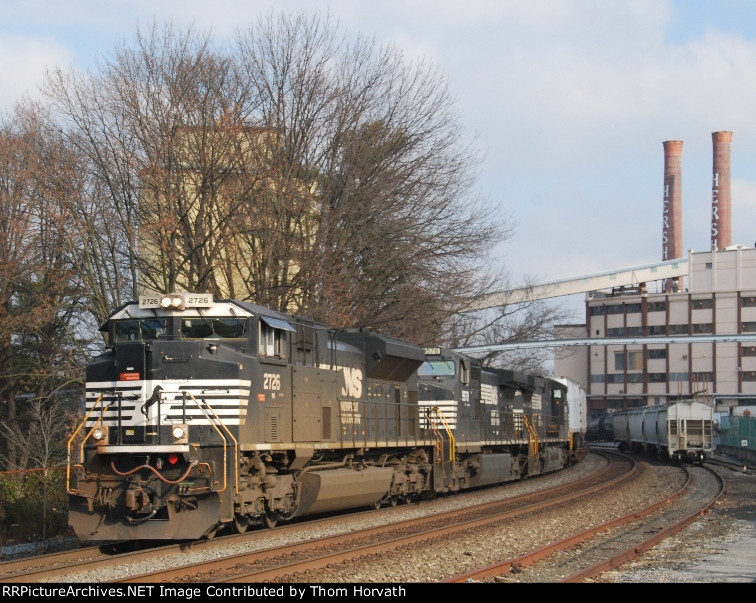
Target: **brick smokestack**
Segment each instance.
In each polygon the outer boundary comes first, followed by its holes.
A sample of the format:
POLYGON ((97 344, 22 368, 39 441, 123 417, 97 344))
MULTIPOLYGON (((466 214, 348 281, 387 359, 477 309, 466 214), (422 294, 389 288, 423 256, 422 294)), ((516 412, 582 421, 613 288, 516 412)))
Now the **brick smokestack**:
MULTIPOLYGON (((663 212, 663 238, 662 261, 683 258, 682 221, 682 141, 664 141, 663 145, 664 149, 664 189, 663 212)), ((665 281, 665 292, 678 291, 678 278, 665 281)))
POLYGON ((712 214, 711 223, 711 250, 720 250, 732 245, 731 218, 731 172, 730 161, 732 132, 728 131, 712 132, 713 148, 712 214))
POLYGON ((663 214, 663 238, 662 261, 683 258, 682 223, 682 141, 667 141, 663 143, 664 149, 664 191, 663 214))

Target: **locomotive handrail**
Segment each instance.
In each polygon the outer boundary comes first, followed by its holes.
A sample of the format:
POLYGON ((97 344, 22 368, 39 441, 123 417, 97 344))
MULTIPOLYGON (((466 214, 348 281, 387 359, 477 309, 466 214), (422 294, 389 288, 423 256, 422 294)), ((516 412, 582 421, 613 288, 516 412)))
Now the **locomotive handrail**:
MULTIPOLYGON (((68 440, 67 445, 66 480, 66 492, 71 493, 75 491, 70 489, 71 452, 72 444, 79 433, 86 425, 89 418, 103 399, 104 394, 101 394, 95 401, 90 410, 68 440)), ((83 440, 80 449, 79 462, 81 462, 83 457, 83 448, 84 444, 90 436, 93 429, 102 422, 102 417, 109 407, 108 405, 102 409, 100 418, 90 430, 87 435, 83 440)))
MULTIPOLYGON (((436 436, 437 442, 442 443, 443 441, 443 437, 437 427, 435 421, 431 418, 431 413, 435 413, 447 434, 449 443, 449 460, 445 462, 451 463, 456 461, 456 444, 453 431, 449 426, 447 421, 443 413, 438 406, 426 407, 426 419, 428 420, 430 427, 436 436)), ((440 448, 443 455, 443 447, 441 444, 440 448)))
POLYGON ((436 407, 431 408, 438 416, 447 434, 449 439, 450 451, 450 457, 448 462, 451 463, 456 461, 456 444, 454 435, 453 431, 449 426, 448 422, 443 412, 440 408, 436 407))
MULTIPOLYGON (((223 488, 216 492, 224 492, 227 486, 227 481, 226 477, 227 473, 228 458, 227 453, 227 441, 216 425, 216 422, 222 426, 233 443, 234 449, 234 458, 236 458, 238 451, 238 442, 228 428, 209 404, 204 399, 200 402, 194 395, 189 392, 183 392, 187 395, 195 402, 200 410, 204 413, 210 424, 216 431, 223 442, 223 488), (213 417, 209 416, 207 410, 212 412, 213 417)), ((239 493, 239 477, 237 464, 233 462, 234 470, 234 492, 239 493)))
MULTIPOLYGON (((363 446, 376 446, 380 445, 378 437, 380 433, 373 428, 373 424, 386 419, 375 414, 369 414, 383 408, 384 415, 390 409, 396 408, 396 404, 383 401, 369 400, 362 401, 348 400, 339 398, 337 402, 338 413, 336 419, 339 430, 338 441, 342 444, 355 446, 359 444, 363 446), (358 415, 364 418, 366 425, 365 429, 358 430, 353 427, 360 424, 353 419, 358 415), (359 404, 359 411, 354 410, 354 404, 359 404)), ((401 417, 400 422, 404 427, 397 427, 396 441, 402 440, 407 444, 417 445, 422 443, 429 444, 427 440, 420 438, 417 426, 417 417, 401 417)), ((399 405, 402 409, 417 409, 417 405, 403 403, 399 405)))
POLYGON ((527 415, 523 415, 524 423, 530 435, 529 440, 529 455, 534 458, 537 454, 539 449, 539 439, 537 431, 528 418, 527 415))

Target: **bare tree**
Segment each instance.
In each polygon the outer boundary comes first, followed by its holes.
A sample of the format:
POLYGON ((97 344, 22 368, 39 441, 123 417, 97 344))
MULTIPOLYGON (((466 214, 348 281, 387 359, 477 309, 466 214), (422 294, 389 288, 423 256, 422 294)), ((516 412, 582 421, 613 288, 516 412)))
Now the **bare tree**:
POLYGON ((491 248, 512 236, 513 224, 475 190, 475 175, 483 154, 473 139, 467 140, 445 78, 432 64, 407 61, 399 50, 359 36, 347 36, 329 17, 269 13, 247 28, 240 29, 229 47, 215 46, 211 35, 167 25, 137 32, 134 46, 122 45, 91 74, 57 70, 49 75, 46 90, 50 104, 49 131, 75 153, 79 166, 70 198, 76 225, 86 234, 76 259, 94 317, 103 320, 108 310, 145 290, 200 290, 306 314, 329 325, 376 328, 418 343, 457 343, 477 330, 461 312, 469 301, 506 286, 506 269, 492 267, 491 248))
MULTIPOLYGON (((67 189, 59 187, 70 167, 70 156, 66 149, 41 136, 33 121, 19 113, 0 128, 0 227, 4 235, 0 244, 0 355, 0 395, 3 403, 1 419, 13 428, 22 412, 19 401, 26 398, 46 399, 56 391, 82 385, 84 350, 80 345, 86 338, 78 329, 83 311, 79 303, 80 295, 76 273, 69 251, 75 233, 71 233, 65 203, 61 202, 67 189)), ((10 468, 25 468, 26 458, 6 439, 4 454, 10 468)))
MULTIPOLYGON (((406 63, 400 51, 360 37, 350 41, 330 20, 314 16, 279 17, 271 14, 236 36, 242 68, 255 87, 259 121, 282 133, 279 166, 274 190, 311 192, 310 204, 299 195, 277 200, 280 207, 289 208, 290 224, 316 223, 301 228, 300 244, 283 252, 294 255, 299 270, 285 272, 290 267, 279 257, 257 272, 259 278, 278 272, 283 294, 297 293, 300 310, 331 325, 373 327, 420 342, 437 342, 455 316, 456 298, 479 295, 489 289, 500 274, 489 274, 487 256, 492 246, 511 235, 511 225, 473 193, 474 173, 482 154, 463 138, 461 123, 443 76, 432 65, 406 63)), ((292 297, 285 297, 278 305, 291 304, 292 297)))
POLYGON ((101 319, 101 302, 108 310, 128 299, 135 299, 141 288, 160 291, 190 289, 221 293, 215 279, 214 269, 223 266, 218 249, 224 233, 223 216, 230 214, 215 207, 223 198, 217 193, 236 168, 232 147, 240 142, 227 118, 238 117, 234 109, 241 104, 228 60, 212 51, 209 36, 203 36, 190 29, 180 36, 170 25, 161 30, 155 24, 147 36, 138 31, 135 48, 117 47, 111 60, 101 65, 99 73, 86 75, 58 69, 49 76, 46 89, 59 131, 86 162, 87 177, 77 202, 77 215, 84 232, 90 233, 85 252, 90 261, 85 273, 101 319))
POLYGON ((70 432, 70 428, 68 406, 63 403, 50 404, 38 398, 30 402, 26 407, 21 420, 12 423, 0 422, 0 434, 7 440, 9 449, 19 452, 26 460, 23 466, 41 470, 41 537, 44 542, 47 536, 48 494, 50 471, 64 460, 66 455, 66 439, 70 432))

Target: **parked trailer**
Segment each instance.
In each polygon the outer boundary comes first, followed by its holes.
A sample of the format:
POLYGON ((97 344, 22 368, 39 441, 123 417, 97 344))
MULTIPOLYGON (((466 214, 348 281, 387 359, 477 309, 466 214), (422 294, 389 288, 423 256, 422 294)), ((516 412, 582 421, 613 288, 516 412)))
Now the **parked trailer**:
POLYGON ((685 400, 662 406, 639 407, 616 412, 613 419, 614 437, 619 449, 654 454, 679 462, 683 461, 703 463, 713 450, 713 431, 714 421, 713 408, 707 404, 693 400, 685 400))

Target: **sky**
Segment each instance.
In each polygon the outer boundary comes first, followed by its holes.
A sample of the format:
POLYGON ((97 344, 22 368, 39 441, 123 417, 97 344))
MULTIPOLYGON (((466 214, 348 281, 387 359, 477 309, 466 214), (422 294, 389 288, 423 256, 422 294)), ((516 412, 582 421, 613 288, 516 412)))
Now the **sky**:
MULTIPOLYGON (((370 37, 399 48, 407 61, 431 61, 446 77, 466 134, 486 153, 476 184, 479 193, 515 227, 513 236, 495 245, 492 260, 506 267, 511 279, 501 287, 549 282, 662 261, 664 140, 683 140, 682 167, 683 250, 707 251, 710 247, 713 158, 712 132, 731 131, 732 244, 756 245, 756 4, 751 0, 369 0, 178 0, 0 0, 0 111, 9 111, 24 94, 34 97, 47 68, 57 66, 89 69, 121 43, 132 41, 137 29, 156 21, 193 26, 212 33, 219 42, 231 38, 235 30, 271 12, 329 14, 345 33, 370 37)), ((579 321, 584 318, 583 295, 560 299, 579 321)))

